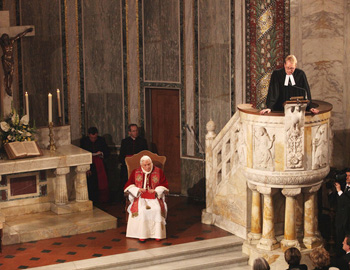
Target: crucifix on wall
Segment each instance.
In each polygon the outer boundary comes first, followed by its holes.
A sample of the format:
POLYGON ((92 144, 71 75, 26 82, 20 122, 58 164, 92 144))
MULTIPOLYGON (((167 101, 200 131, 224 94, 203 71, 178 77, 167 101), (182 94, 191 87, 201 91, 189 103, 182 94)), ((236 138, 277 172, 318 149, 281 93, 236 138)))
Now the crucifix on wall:
POLYGON ((2 54, 1 58, 2 66, 0 73, 1 75, 0 86, 1 108, 1 114, 4 116, 11 112, 11 104, 13 100, 13 93, 12 88, 14 68, 14 45, 17 40, 25 36, 34 36, 34 26, 10 26, 9 11, 0 11, 0 43, 2 50, 2 54))

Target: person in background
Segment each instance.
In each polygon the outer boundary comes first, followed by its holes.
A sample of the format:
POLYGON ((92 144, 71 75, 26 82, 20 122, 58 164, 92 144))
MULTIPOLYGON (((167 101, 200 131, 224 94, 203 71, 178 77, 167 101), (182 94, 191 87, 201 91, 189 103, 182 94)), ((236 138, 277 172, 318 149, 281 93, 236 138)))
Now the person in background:
POLYGON ((168 186, 168 182, 162 170, 154 165, 150 157, 145 155, 140 158, 140 167, 134 170, 131 174, 128 181, 123 191, 129 195, 130 204, 127 210, 129 214, 126 233, 126 237, 138 238, 141 243, 144 243, 148 238, 152 238, 158 241, 162 239, 166 238, 166 227, 167 205, 165 201, 165 196, 169 191, 168 186))
POLYGON ((290 267, 286 270, 306 270, 308 269, 307 265, 303 264, 300 264, 301 259, 301 255, 300 251, 296 248, 294 247, 290 247, 292 248, 287 249, 284 254, 285 260, 289 266, 290 267))
POLYGON ((337 268, 338 266, 340 270, 349 270, 350 268, 349 266, 350 262, 350 236, 348 235, 344 237, 343 244, 343 250, 344 250, 346 254, 341 257, 337 260, 337 268))
MULTIPOLYGON (((307 100, 312 101, 311 96, 310 88, 305 73, 300 69, 296 68, 297 64, 297 60, 294 55, 290 55, 286 57, 284 64, 284 68, 273 71, 270 81, 266 102, 266 106, 267 108, 260 111, 260 114, 264 114, 269 113, 272 111, 285 111, 283 106, 284 102, 289 101, 291 97, 299 96, 303 96, 307 100)), ((307 109, 308 110, 315 114, 319 113, 319 110, 309 105, 307 109)))
POLYGON ((118 196, 120 200, 123 198, 123 188, 128 179, 128 174, 127 167, 125 162, 125 158, 129 156, 131 156, 138 153, 143 150, 147 150, 148 149, 147 145, 147 141, 143 138, 139 136, 139 129, 137 125, 135 124, 129 124, 128 129, 128 137, 122 140, 121 145, 119 157, 119 160, 121 164, 120 179, 121 183, 120 184, 121 188, 119 192, 118 196))
POLYGON ((253 266, 253 270, 270 270, 270 267, 268 263, 263 257, 259 257, 254 260, 253 266))
POLYGON ((330 267, 330 256, 327 250, 326 250, 322 247, 317 247, 319 248, 315 248, 310 254, 310 258, 312 263, 315 268, 312 270, 334 270, 339 269, 334 267, 330 267))
POLYGON ((90 165, 90 169, 87 173, 87 181, 88 187, 89 199, 96 203, 97 202, 104 203, 109 201, 109 194, 108 181, 104 161, 110 154, 110 152, 104 138, 98 135, 98 129, 95 127, 90 127, 88 130, 88 136, 82 138, 80 144, 82 148, 92 153, 92 164, 90 165))
POLYGON ((344 251, 344 239, 346 235, 350 233, 350 172, 346 172, 346 184, 343 190, 339 182, 334 183, 337 193, 337 204, 335 220, 336 236, 336 252, 338 257, 340 257, 344 254, 343 249, 344 251))

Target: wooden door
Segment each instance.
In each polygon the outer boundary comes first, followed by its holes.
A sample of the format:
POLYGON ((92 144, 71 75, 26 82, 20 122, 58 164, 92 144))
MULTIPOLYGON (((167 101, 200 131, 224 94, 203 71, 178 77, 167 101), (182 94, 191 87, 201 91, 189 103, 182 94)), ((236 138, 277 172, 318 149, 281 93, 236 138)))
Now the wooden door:
POLYGON ((180 150, 180 120, 179 97, 179 90, 173 89, 149 89, 149 102, 150 108, 148 108, 150 114, 148 126, 150 127, 151 133, 151 150, 167 157, 164 171, 169 183, 169 188, 171 193, 181 193, 180 150))

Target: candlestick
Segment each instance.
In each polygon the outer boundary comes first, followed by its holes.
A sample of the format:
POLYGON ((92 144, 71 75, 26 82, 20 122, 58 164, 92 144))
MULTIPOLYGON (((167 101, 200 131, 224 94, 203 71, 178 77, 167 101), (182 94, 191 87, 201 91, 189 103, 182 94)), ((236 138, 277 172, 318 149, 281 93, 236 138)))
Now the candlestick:
POLYGON ((53 123, 51 121, 49 124, 49 144, 47 148, 48 150, 52 151, 56 151, 57 148, 56 147, 54 139, 53 127, 53 123))
POLYGON ((29 93, 25 92, 25 98, 26 110, 26 114, 28 117, 29 120, 29 99, 28 94, 29 93))
POLYGON ((61 90, 57 89, 57 95, 58 109, 58 117, 60 118, 62 116, 61 113, 61 106, 60 95, 60 91, 61 90))
POLYGON ((49 125, 52 121, 52 95, 50 92, 48 95, 48 119, 49 125))

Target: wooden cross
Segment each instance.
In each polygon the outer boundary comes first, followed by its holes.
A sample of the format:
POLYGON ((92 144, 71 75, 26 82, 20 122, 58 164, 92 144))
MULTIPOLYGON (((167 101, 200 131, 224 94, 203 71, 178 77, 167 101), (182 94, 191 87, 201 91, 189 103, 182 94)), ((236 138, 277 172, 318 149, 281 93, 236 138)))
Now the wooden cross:
MULTIPOLYGON (((7 34, 10 38, 14 38, 14 37, 32 27, 34 31, 26 33, 26 36, 33 36, 35 35, 34 26, 10 26, 10 22, 9 11, 0 11, 0 39, 3 34, 7 34)), ((0 97, 1 115, 3 116, 7 116, 11 111, 11 105, 13 100, 13 96, 8 95, 5 90, 5 85, 4 81, 5 79, 4 70, 1 63, 0 70, 0 97)), ((1 57, 3 52, 1 51, 0 50, 1 57)))

